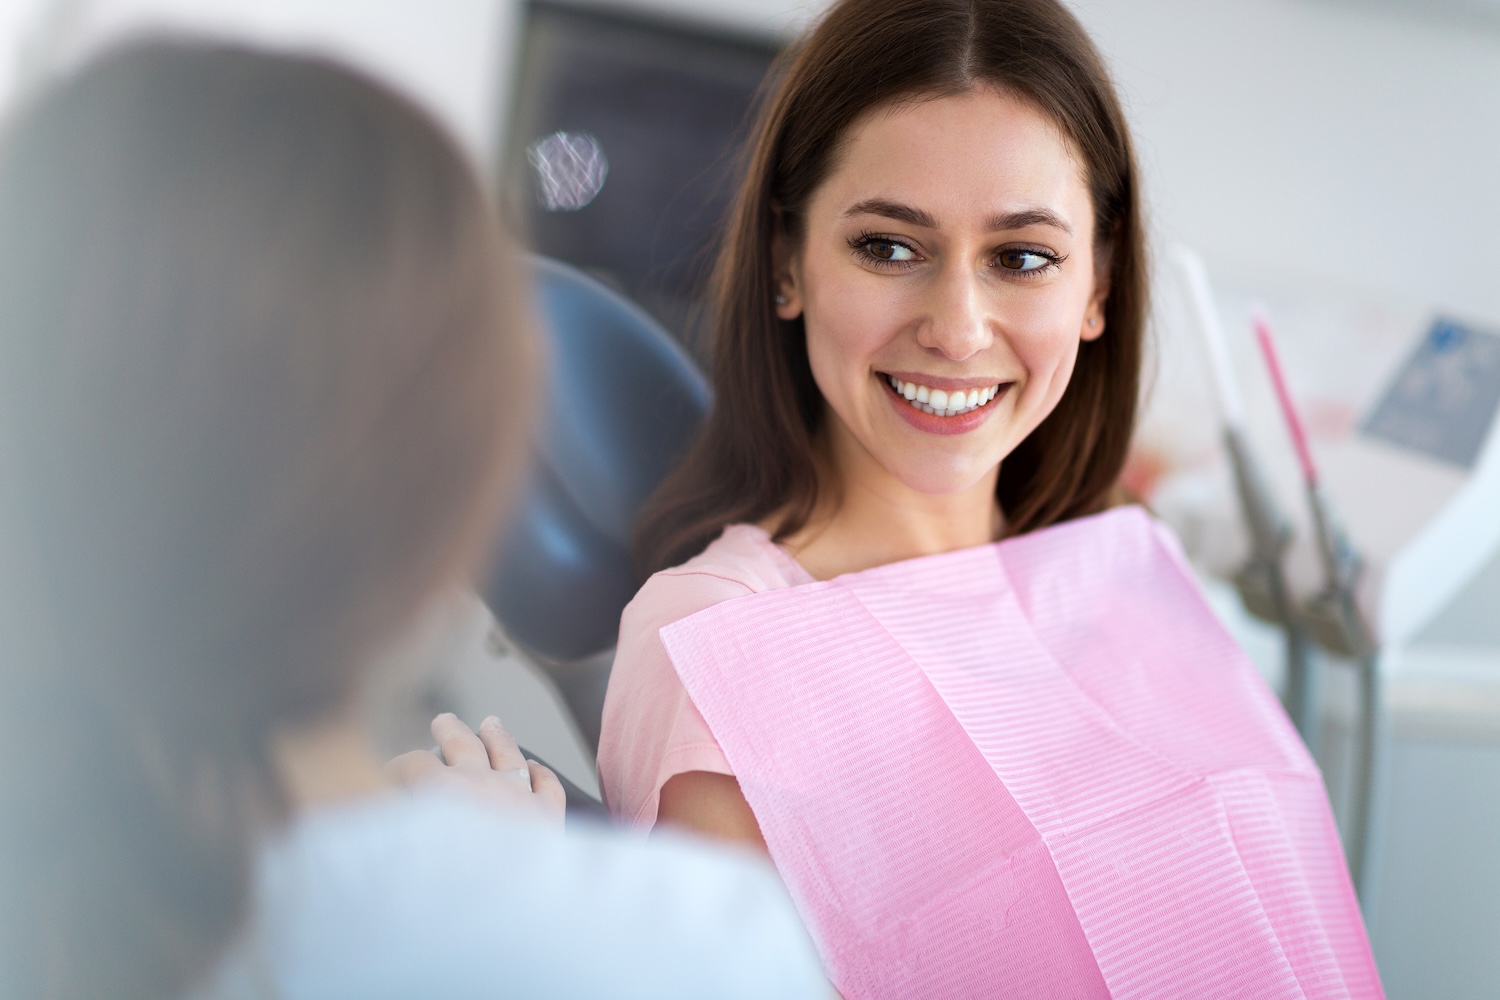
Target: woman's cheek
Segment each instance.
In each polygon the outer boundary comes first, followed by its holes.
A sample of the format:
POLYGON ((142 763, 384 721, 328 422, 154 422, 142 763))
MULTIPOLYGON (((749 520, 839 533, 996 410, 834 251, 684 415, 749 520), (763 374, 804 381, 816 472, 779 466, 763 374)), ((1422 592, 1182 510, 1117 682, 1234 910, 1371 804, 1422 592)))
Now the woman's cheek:
POLYGON ((814 381, 825 401, 846 423, 859 423, 858 414, 852 412, 864 382, 863 367, 857 362, 861 351, 856 325, 841 324, 832 330, 824 324, 817 324, 810 316, 807 331, 807 346, 809 362, 814 381))
POLYGON ((809 312, 806 325, 808 354, 816 378, 826 395, 835 383, 857 393, 865 385, 873 359, 888 338, 882 331, 882 316, 889 316, 869 301, 852 298, 845 303, 827 303, 815 312, 809 312))
POLYGON ((1021 342, 1012 341, 1012 345, 1026 373, 1026 385, 1022 400, 1022 410, 1043 410, 1042 418, 1059 402, 1067 387, 1077 356, 1079 341, 1076 329, 1057 329, 1041 337, 1030 338, 1021 342))

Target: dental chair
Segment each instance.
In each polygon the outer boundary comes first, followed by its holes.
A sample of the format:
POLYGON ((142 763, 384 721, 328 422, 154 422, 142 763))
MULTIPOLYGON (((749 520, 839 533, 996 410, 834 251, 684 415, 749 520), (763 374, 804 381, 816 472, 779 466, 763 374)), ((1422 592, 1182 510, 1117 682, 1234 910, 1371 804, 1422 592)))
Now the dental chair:
MULTIPOLYGON (((621 612, 643 582, 630 557, 636 515, 647 498, 681 460, 708 411, 712 397, 704 377, 674 339, 634 303, 570 266, 535 256, 530 261, 548 357, 547 386, 541 403, 529 480, 518 513, 500 545, 482 595, 508 638, 547 675, 561 696, 590 752, 597 752, 603 703, 621 612)), ((575 787, 568 787, 570 811, 597 811, 597 802, 575 787)))

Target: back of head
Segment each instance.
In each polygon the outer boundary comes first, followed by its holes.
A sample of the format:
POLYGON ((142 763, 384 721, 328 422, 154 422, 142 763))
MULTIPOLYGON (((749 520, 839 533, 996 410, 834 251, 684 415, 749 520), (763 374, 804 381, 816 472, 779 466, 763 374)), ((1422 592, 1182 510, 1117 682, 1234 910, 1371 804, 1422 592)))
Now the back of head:
POLYGON ((347 700, 370 653, 409 621, 433 591, 478 567, 520 436, 517 393, 529 382, 529 346, 513 319, 499 237, 477 182, 456 146, 415 107, 361 77, 322 61, 185 43, 143 43, 108 55, 21 108, 0 140, 0 870, 0 996, 173 996, 206 967, 242 915, 255 837, 281 812, 266 747, 276 729, 325 714, 347 700))

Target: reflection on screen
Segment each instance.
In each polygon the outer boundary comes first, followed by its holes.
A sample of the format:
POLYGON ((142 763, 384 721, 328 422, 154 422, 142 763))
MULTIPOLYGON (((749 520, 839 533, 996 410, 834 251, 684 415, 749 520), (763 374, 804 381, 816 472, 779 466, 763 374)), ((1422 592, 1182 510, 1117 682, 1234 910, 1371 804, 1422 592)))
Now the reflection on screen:
POLYGON ((527 7, 522 59, 504 179, 507 196, 526 221, 536 250, 580 267, 632 297, 703 358, 699 307, 715 244, 738 173, 740 150, 757 92, 777 51, 775 42, 615 12, 603 12, 539 2, 527 7))

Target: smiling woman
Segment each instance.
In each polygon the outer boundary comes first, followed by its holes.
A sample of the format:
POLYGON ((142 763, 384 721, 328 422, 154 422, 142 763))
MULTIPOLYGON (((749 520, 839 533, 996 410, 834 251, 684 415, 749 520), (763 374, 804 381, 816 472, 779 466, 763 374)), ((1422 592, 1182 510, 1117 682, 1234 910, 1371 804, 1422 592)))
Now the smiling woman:
POLYGON ((1147 273, 1131 140, 1103 63, 1072 15, 1052 0, 842 0, 790 55, 761 120, 716 275, 715 410, 694 449, 639 525, 639 557, 654 574, 624 613, 600 739, 600 782, 611 810, 639 828, 673 825, 766 849, 779 866, 844 996, 1379 995, 1379 988, 1316 770, 1245 656, 1224 638, 1160 529, 1138 511, 1107 512, 1135 422, 1147 273), (894 791, 884 776, 905 768, 913 781, 894 791), (1256 792, 1228 791, 1251 774, 1256 792))
MULTIPOLYGON (((1018 417, 1036 417, 1025 433, 1015 418, 1004 421, 1010 447, 989 457, 998 471, 991 484, 1008 533, 1018 533, 1103 509, 1123 463, 1135 418, 1146 299, 1146 262, 1130 136, 1103 63, 1078 23, 1057 4, 884 1, 871 5, 838 4, 789 57, 757 131, 716 273, 715 410, 696 449, 646 512, 638 532, 638 556, 647 570, 661 570, 700 552, 728 523, 765 523, 782 542, 840 503, 841 480, 827 473, 825 385, 815 377, 825 309, 846 310, 841 293, 883 316, 874 328, 891 333, 890 304, 918 309, 904 319, 923 322, 923 352, 966 320, 945 307, 931 312, 966 260, 991 291, 1009 278, 1012 294, 970 302, 984 322, 1005 320, 1008 334, 1034 330, 1028 311, 1061 300, 1080 311, 1079 291, 1090 301, 1075 352, 1046 406, 1043 380, 996 397, 1018 417), (898 279, 877 295, 843 280, 811 290, 796 272, 811 267, 814 282, 839 263, 898 279), (925 306, 911 301, 920 287, 928 295, 925 306)), ((941 390, 983 388, 996 365, 1004 347, 979 359, 921 360, 903 380, 941 390)))
MULTIPOLYGON (((952 96, 906 100, 865 113, 847 132, 840 160, 806 204, 800 241, 778 240, 778 320, 804 323, 809 370, 827 409, 820 441, 838 479, 839 516, 825 503, 803 529, 782 536, 804 561, 821 564, 824 576, 863 567, 836 522, 865 534, 859 495, 876 495, 935 515, 925 536, 902 539, 912 555, 993 540, 990 519, 1003 460, 1034 432, 1065 394, 1082 344, 1098 339, 1108 278, 1096 275, 1094 225, 1086 176, 1068 141, 1032 103, 988 84, 952 96), (963 522, 973 526, 967 538, 946 534, 963 522)), ((1116 390, 1134 382, 1125 372, 1116 390)))
POLYGON ((736 554, 709 587, 655 602, 676 570, 648 585, 625 615, 601 739, 600 770, 612 806, 647 824, 689 809, 692 825, 757 841, 757 828, 712 737, 684 692, 655 635, 660 627, 726 598, 990 542, 1105 509, 1123 463, 1134 424, 1146 295, 1145 257, 1130 137, 1103 63, 1077 22, 1058 4, 955 0, 880 0, 838 4, 789 56, 758 127, 716 272, 715 408, 693 451, 644 512, 637 534, 637 557, 648 571, 661 571, 738 539, 783 570, 749 569, 736 554))

